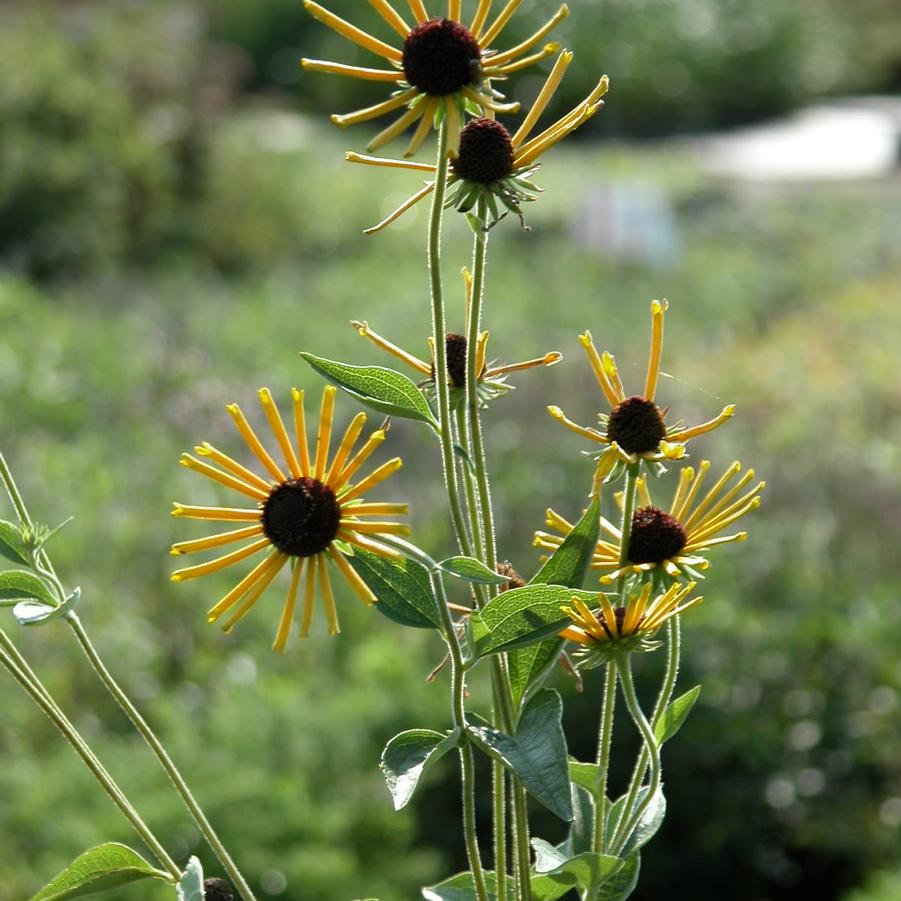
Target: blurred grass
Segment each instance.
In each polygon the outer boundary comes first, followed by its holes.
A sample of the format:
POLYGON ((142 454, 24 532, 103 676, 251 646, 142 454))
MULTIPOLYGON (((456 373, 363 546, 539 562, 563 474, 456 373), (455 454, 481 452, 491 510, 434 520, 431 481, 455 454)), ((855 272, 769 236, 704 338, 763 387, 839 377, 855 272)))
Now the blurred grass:
MULTIPOLYGON (((724 468, 737 455, 770 482, 764 507, 749 523, 750 542, 718 553, 702 609, 688 620, 684 686, 704 681, 699 709, 667 754, 668 825, 646 855, 640 898, 667 897, 703 872, 695 898, 838 898, 870 869, 889 867, 898 852, 901 740, 898 731, 899 578, 892 562, 901 531, 898 485, 901 399, 897 371, 901 254, 898 180, 780 190, 708 181, 677 151, 623 145, 556 150, 539 177, 548 194, 529 213, 530 235, 508 221, 494 232, 487 301, 492 353, 509 361, 561 349, 565 364, 516 378, 517 390, 493 407, 488 429, 503 554, 528 573, 537 563, 530 538, 549 504, 568 516, 577 513, 591 476, 583 445, 544 414, 547 403, 559 403, 577 420, 590 422, 601 400, 575 337, 585 327, 616 354, 628 386, 642 377, 651 296, 671 299, 662 400, 687 421, 705 418, 735 400, 740 415, 697 449, 724 468), (613 186, 659 190, 675 215, 680 251, 662 261, 618 262, 583 237, 591 191, 613 186)), ((54 559, 69 583, 84 589, 83 616, 110 664, 159 728, 226 841, 264 896, 331 899, 415 897, 416 887, 460 864, 453 767, 446 762, 407 812, 393 813, 376 764, 383 742, 405 727, 446 727, 445 685, 423 682, 442 654, 431 635, 403 631, 342 595, 343 638, 294 641, 285 660, 268 653, 282 597, 273 590, 231 637, 205 626, 205 611, 234 576, 173 587, 166 548, 191 528, 168 517, 169 501, 219 499, 177 465, 178 454, 203 439, 237 450, 223 406, 234 399, 253 409, 255 388, 266 383, 283 403, 292 384, 319 389, 296 355, 301 348, 341 360, 386 362, 345 323, 355 317, 423 356, 429 319, 421 246, 425 209, 375 239, 359 233, 417 185, 415 177, 348 166, 339 134, 293 117, 251 111, 221 124, 210 142, 211 179, 190 223, 198 250, 156 265, 37 285, 9 271, 0 278, 0 440, 38 519, 53 523, 74 512, 79 518, 55 540, 54 559)), ((0 718, 0 900, 19 901, 91 843, 131 839, 126 827, 47 724, 10 688, 0 718)), ((162 778, 58 628, 17 636, 55 692, 177 856, 203 852, 162 778)), ((407 463, 380 496, 413 499, 416 539, 434 554, 450 550, 435 448, 422 431, 397 421, 389 449, 407 463)), ((597 684, 578 697, 562 678, 572 750, 584 760, 592 753, 597 684)), ((462 326, 462 286, 451 274, 468 259, 467 229, 459 220, 449 224, 447 263, 451 326, 462 326)), ((646 682, 661 661, 650 657, 640 665, 646 682)), ((356 410, 347 400, 340 407, 343 422, 356 410)))

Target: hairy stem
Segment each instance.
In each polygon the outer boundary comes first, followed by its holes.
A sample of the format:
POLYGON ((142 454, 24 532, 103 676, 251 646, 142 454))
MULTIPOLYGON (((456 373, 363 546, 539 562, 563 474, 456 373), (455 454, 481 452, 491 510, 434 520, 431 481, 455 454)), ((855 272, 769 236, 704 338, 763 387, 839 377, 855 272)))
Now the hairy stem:
POLYGON ((626 654, 619 657, 616 663, 625 703, 641 735, 650 760, 650 779, 646 795, 643 800, 631 814, 628 802, 623 811, 620 826, 611 844, 611 853, 619 856, 646 809, 651 803, 660 785, 661 773, 659 746, 652 728, 648 722, 637 700, 631 673, 631 655, 626 654))
POLYGON ((599 770, 598 789, 595 808, 595 818, 592 839, 592 850, 596 853, 605 853, 606 845, 606 831, 607 809, 606 801, 614 717, 617 674, 615 663, 611 660, 606 664, 605 683, 600 720, 597 756, 596 760, 599 770))

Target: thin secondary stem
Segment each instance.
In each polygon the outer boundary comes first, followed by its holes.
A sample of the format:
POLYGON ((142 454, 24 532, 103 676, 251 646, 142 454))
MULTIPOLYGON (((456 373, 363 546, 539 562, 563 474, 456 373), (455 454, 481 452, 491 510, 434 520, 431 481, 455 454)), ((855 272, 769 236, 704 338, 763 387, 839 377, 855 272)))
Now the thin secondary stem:
MULTIPOLYGON (((484 549, 479 508, 474 475, 464 460, 461 465, 466 493, 467 508, 469 512, 470 532, 476 556, 484 562, 484 549)), ((467 424, 465 407, 461 404, 456 408, 457 439, 460 446, 469 454, 471 453, 467 424)))
MULTIPOLYGON (((475 231, 472 282, 472 295, 467 326, 467 359, 466 392, 471 452, 475 472, 484 536, 484 563, 493 571, 497 565, 497 550, 493 511, 480 416, 478 390, 477 351, 480 331, 486 267, 488 232, 479 226, 475 231)), ((485 200, 479 199, 476 219, 484 221, 486 214, 485 200)))
MULTIPOLYGON (((474 240, 471 301, 468 313, 467 337, 466 403, 468 415, 468 433, 470 454, 473 464, 478 497, 483 553, 482 561, 492 570, 497 570, 497 548, 493 509, 482 430, 478 389, 478 348, 486 272, 488 233, 484 228, 478 227, 474 231, 474 240)), ((529 832, 526 793, 519 780, 514 775, 513 784, 514 817, 512 825, 517 849, 516 864, 519 897, 526 901, 531 900, 529 832)), ((516 721, 512 690, 505 661, 499 656, 494 660, 493 677, 498 685, 498 698, 501 703, 501 719, 508 734, 512 734, 516 721)), ((479 222, 484 221, 487 213, 484 199, 479 199, 475 216, 479 222)), ((489 596, 496 594, 496 588, 489 588, 489 596)))
POLYGON ((78 643, 100 680, 143 738, 162 767, 238 892, 245 901, 255 901, 255 896, 218 836, 166 750, 146 721, 107 669, 77 616, 73 613, 66 617, 78 643))
MULTIPOLYGON (((628 562, 631 534, 631 525, 634 512, 637 489, 637 482, 640 463, 627 466, 626 479, 623 496, 623 511, 621 533, 619 565, 624 567, 628 562)), ((625 585, 625 579, 621 584, 625 585)))
MULTIPOLYGON (((191 792, 187 784, 160 741, 126 694, 107 669, 74 611, 71 611, 65 618, 97 676, 132 723, 161 765, 238 892, 245 901, 256 901, 253 893, 191 792)), ((0 474, 21 522, 28 527, 33 526, 27 507, 4 458, 0 453, 0 474)), ((35 568, 51 582, 61 603, 66 597, 65 589, 56 574, 46 550, 42 548, 34 557, 35 568)))
POLYGON ((6 634, 0 629, 0 663, 46 715, 78 754, 113 802, 120 810, 159 862, 169 873, 175 883, 181 879, 181 870, 169 855, 119 787, 31 669, 6 634))
POLYGON ((614 717, 617 674, 615 663, 611 660, 606 664, 605 683, 600 720, 597 756, 596 761, 599 769, 598 788, 595 807, 595 818, 592 839, 592 850, 596 853, 605 853, 606 841, 607 806, 606 801, 614 717))
POLYGON ((460 499, 453 445, 449 379, 447 369, 446 320, 441 269, 441 244, 443 215, 448 176, 448 142, 447 123, 445 118, 439 127, 435 185, 430 213, 427 250, 432 308, 432 325, 435 360, 435 381, 438 404, 440 439, 444 476, 454 528, 464 554, 471 555, 472 549, 468 539, 460 499))
POLYGON ((477 898, 481 901, 488 901, 487 887, 478 844, 475 813, 475 779, 472 747, 467 728, 465 713, 465 672, 460 644, 441 575, 433 572, 430 576, 439 604, 445 638, 450 653, 452 689, 452 713, 454 725, 460 732, 459 752, 460 756, 463 805, 464 837, 477 898))
POLYGON ((626 654, 617 658, 617 668, 624 698, 627 707, 641 735, 650 758, 651 778, 644 799, 630 816, 628 803, 623 810, 620 826, 611 844, 611 853, 619 856, 646 809, 652 802, 660 784, 661 772, 659 747, 653 730, 646 718, 638 702, 631 673, 631 655, 626 654))

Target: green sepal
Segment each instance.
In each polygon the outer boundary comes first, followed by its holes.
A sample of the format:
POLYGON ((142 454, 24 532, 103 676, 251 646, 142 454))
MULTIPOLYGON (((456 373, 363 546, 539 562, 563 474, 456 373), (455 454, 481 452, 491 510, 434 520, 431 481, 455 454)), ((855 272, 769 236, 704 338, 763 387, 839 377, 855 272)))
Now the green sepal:
POLYGON ((476 584, 495 585, 500 585, 508 582, 508 577, 499 574, 477 559, 466 556, 454 556, 441 561, 438 565, 441 570, 452 575, 466 580, 476 584))
POLYGON ((523 709, 515 736, 511 736, 497 730, 480 718, 473 716, 467 726, 467 732, 480 749, 515 774, 529 793, 553 813, 566 822, 573 821, 573 812, 567 761, 566 742, 562 727, 563 702, 556 691, 544 689, 533 696, 523 709))
POLYGON ((698 685, 676 699, 669 704, 654 729, 658 745, 662 745, 674 737, 681 728, 697 701, 701 691, 701 685, 698 685))
POLYGON ((442 621, 428 573, 422 565, 408 557, 398 559, 385 557, 361 548, 355 548, 353 557, 348 558, 349 562, 378 599, 375 608, 386 617, 405 626, 416 628, 442 628, 442 621))
POLYGON ((421 778, 429 767, 458 745, 461 732, 459 728, 448 734, 443 734, 432 730, 420 729, 408 730, 393 737, 386 746, 381 757, 380 766, 396 810, 400 810, 409 803, 421 778))
POLYGON ((129 847, 118 843, 107 843, 85 851, 33 897, 29 901, 59 901, 83 897, 118 888, 140 880, 155 879, 173 882, 170 875, 153 867, 129 847))
POLYGON ((302 351, 301 357, 317 372, 368 407, 387 415, 424 422, 437 429, 438 425, 433 413, 422 393, 413 381, 403 374, 385 367, 371 366, 358 366, 325 359, 302 351))

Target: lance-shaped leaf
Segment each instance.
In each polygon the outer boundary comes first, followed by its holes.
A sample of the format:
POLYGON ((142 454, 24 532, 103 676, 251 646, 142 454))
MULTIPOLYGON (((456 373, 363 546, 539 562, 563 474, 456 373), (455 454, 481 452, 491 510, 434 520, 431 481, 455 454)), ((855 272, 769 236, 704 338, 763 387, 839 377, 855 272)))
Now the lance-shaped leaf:
POLYGON ((479 656, 505 651, 541 641, 549 636, 555 636, 571 621, 561 610, 561 606, 569 603, 574 596, 581 598, 586 604, 596 605, 597 593, 574 590, 563 586, 536 584, 503 592, 470 617, 470 633, 474 649, 479 656))
POLYGON ((396 810, 402 809, 410 801, 421 778, 425 771, 458 744, 460 733, 459 728, 446 735, 432 730, 416 729, 400 733, 390 740, 383 751, 380 764, 396 810))
POLYGON ((624 859, 623 866, 608 879, 604 881, 595 897, 597 901, 625 901, 632 893, 638 884, 640 868, 640 852, 636 851, 624 859))
MULTIPOLYGON (((577 589, 582 587, 599 534, 600 522, 600 502, 595 498, 572 531, 531 580, 530 584, 555 584, 577 589)), ((551 638, 541 643, 515 650, 509 654, 508 664, 514 701, 518 706, 531 685, 540 685, 542 677, 552 668, 564 645, 563 639, 551 638)))
POLYGON ((4 557, 17 565, 28 562, 28 558, 21 532, 18 526, 8 521, 0 520, 0 556, 4 557))
POLYGON ((325 359, 309 353, 301 353, 302 358, 316 371, 337 386, 353 396, 365 405, 387 415, 420 421, 437 428, 437 422, 424 396, 414 382, 406 376, 389 368, 374 366, 358 366, 325 359))
POLYGON ((659 746, 674 737, 681 728, 699 697, 702 688, 699 684, 670 703, 662 716, 655 726, 655 733, 659 746))
POLYGON ((395 559, 387 558, 360 548, 354 548, 354 557, 347 558, 355 570, 378 598, 376 609, 387 617, 403 625, 418 628, 441 628, 441 618, 428 573, 420 564, 409 558, 395 559))
POLYGON ((7 600, 20 600, 24 598, 32 598, 51 606, 56 606, 56 599, 48 586, 40 577, 28 571, 20 570, 14 570, 0 573, 0 602, 7 600))
POLYGON ((515 736, 510 736, 497 730, 480 720, 472 722, 467 729, 474 742, 486 753, 503 764, 518 776, 523 785, 532 796, 567 823, 573 819, 573 813, 567 762, 566 742, 562 727, 562 700, 556 691, 546 689, 536 693, 524 707, 515 736))
POLYGON ((622 867, 623 861, 618 857, 591 852, 581 853, 569 858, 560 849, 540 839, 532 839, 532 845, 535 852, 535 871, 551 878, 568 887, 577 887, 583 891, 589 891, 599 886, 622 867))
POLYGON ((498 585, 506 583, 510 579, 494 571, 477 559, 465 556, 456 556, 441 561, 439 566, 442 571, 477 584, 498 585))
POLYGON ((140 880, 153 879, 173 881, 169 874, 153 867, 134 851, 126 846, 118 843, 107 843, 84 852, 29 901, 62 901, 86 896, 118 888, 140 880))
MULTIPOLYGON (((470 872, 462 872, 436 885, 423 888, 422 895, 425 901, 479 901, 475 890, 473 877, 470 872)), ((532 901, 556 901, 568 893, 571 889, 569 885, 561 885, 551 877, 541 874, 532 874, 530 880, 532 901)), ((512 876, 508 881, 508 894, 506 899, 499 899, 497 893, 496 876, 494 872, 490 871, 484 873, 489 901, 513 901, 512 890, 512 876)))
MULTIPOLYGON (((622 851, 622 855, 628 857, 633 851, 637 851, 651 840, 663 823, 666 812, 666 803, 662 788, 659 786, 649 805, 643 812, 637 823, 629 835, 622 851)), ((608 815, 607 826, 608 841, 614 837, 625 812, 626 794, 614 803, 608 815)), ((636 801, 636 808, 643 803, 650 788, 646 785, 638 793, 636 801)))

